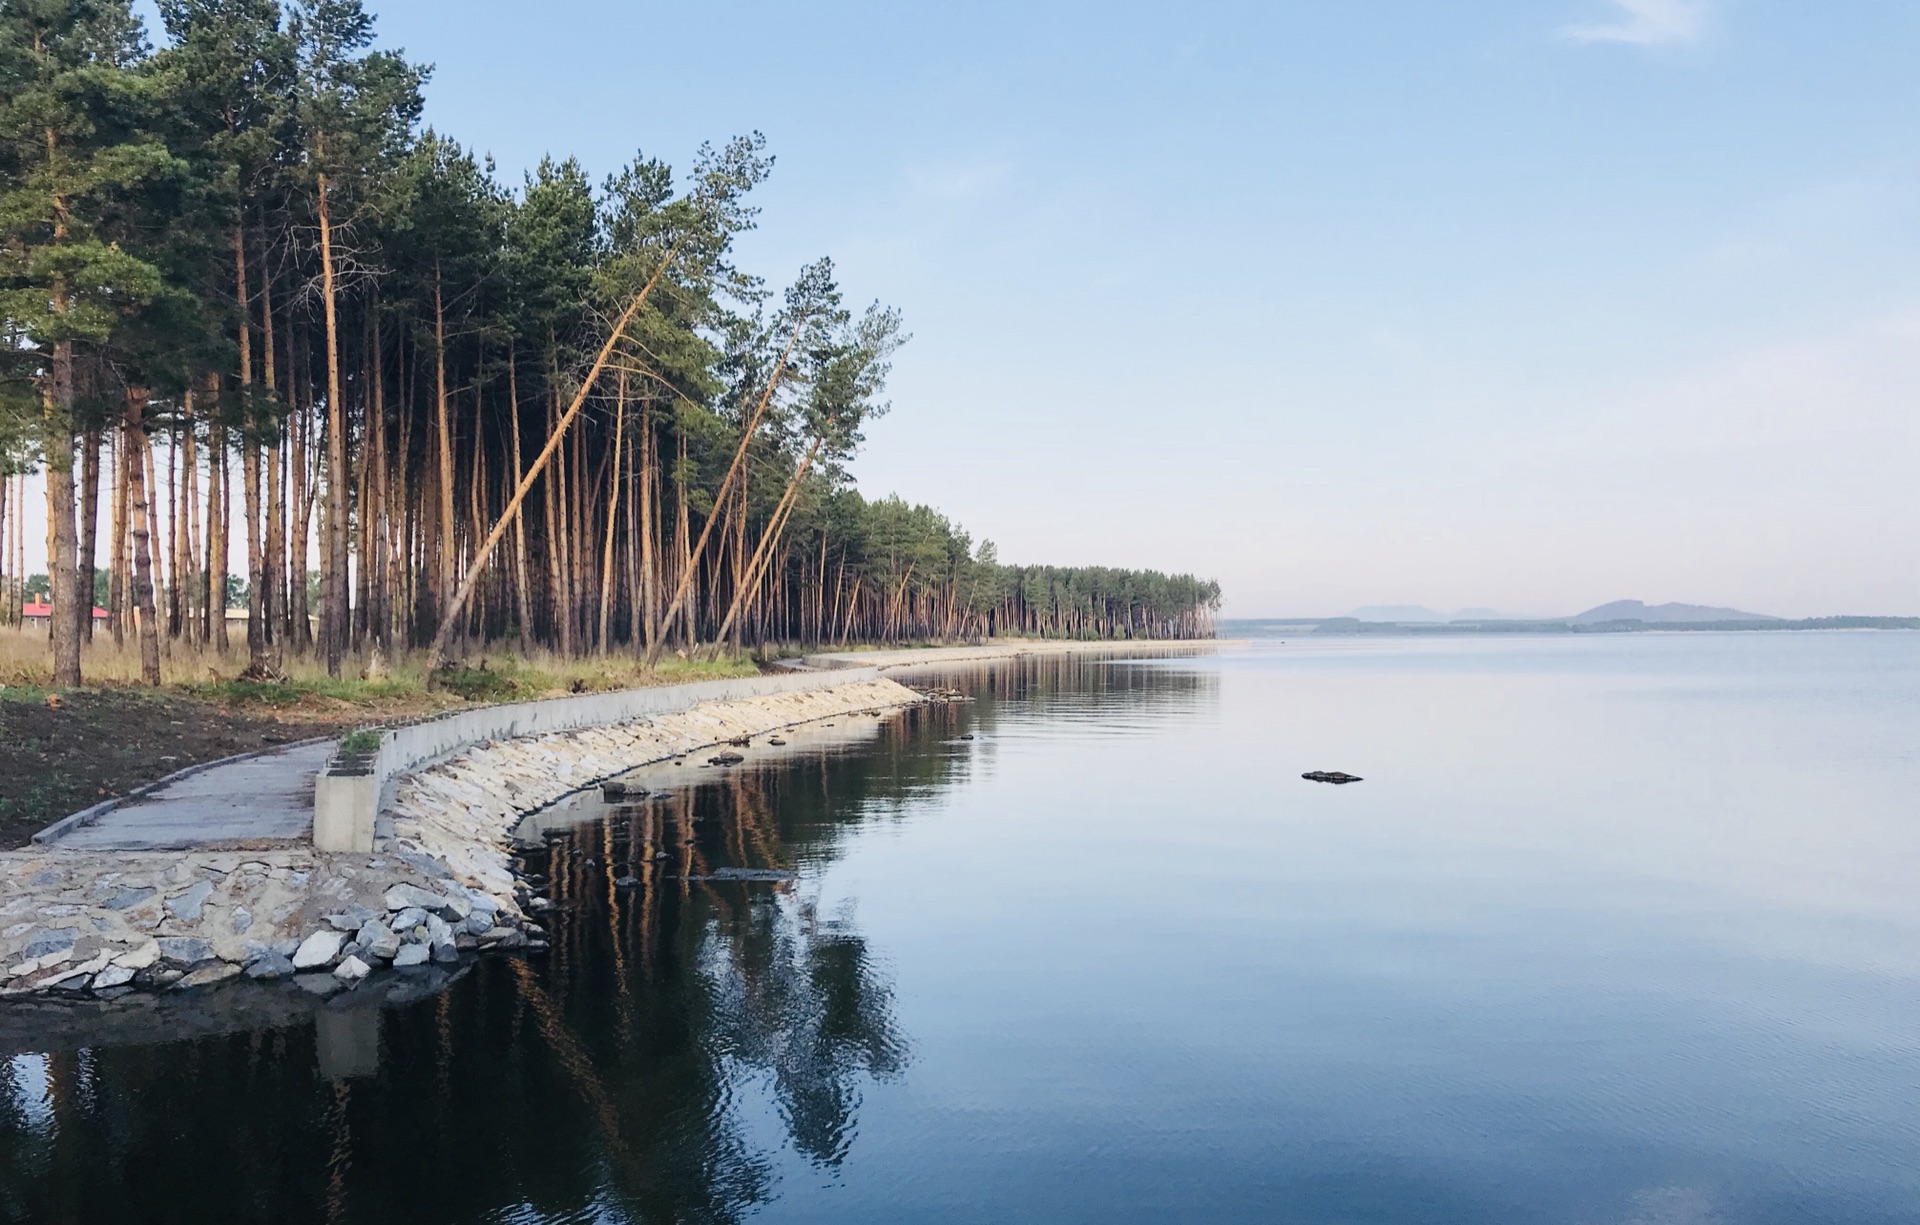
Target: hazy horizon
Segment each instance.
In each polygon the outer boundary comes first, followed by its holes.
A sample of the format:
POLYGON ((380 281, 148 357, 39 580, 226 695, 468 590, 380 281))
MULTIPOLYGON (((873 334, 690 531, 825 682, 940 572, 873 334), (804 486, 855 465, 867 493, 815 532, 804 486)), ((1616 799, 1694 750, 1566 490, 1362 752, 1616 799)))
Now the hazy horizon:
POLYGON ((1920 613, 1920 275, 1915 6, 1814 8, 1715 0, 1487 0, 1473 4, 1127 6, 999 2, 963 7, 709 5, 666 10, 584 0, 529 10, 497 0, 375 2, 382 41, 434 65, 426 122, 494 156, 510 182, 545 154, 580 157, 596 183, 641 149, 685 167, 699 142, 759 128, 779 160, 741 264, 777 282, 820 253, 835 258, 851 298, 898 305, 912 334, 856 472, 864 491, 934 504, 1012 561, 1154 567, 1218 577, 1234 618, 1393 603, 1577 610, 1622 597, 1730 606, 1786 616, 1920 613), (645 48, 723 46, 723 56, 656 55, 645 48))

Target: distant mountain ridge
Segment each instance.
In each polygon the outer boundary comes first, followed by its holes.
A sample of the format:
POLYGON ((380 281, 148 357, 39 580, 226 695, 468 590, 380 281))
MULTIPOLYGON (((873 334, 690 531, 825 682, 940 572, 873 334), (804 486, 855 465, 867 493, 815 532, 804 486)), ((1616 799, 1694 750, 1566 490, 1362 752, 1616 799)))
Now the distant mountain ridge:
POLYGON ((1721 607, 1704 606, 1675 602, 1652 606, 1638 600, 1617 600, 1594 607, 1567 619, 1571 624, 1593 624, 1616 621, 1640 621, 1646 624, 1743 621, 1767 622, 1782 620, 1777 617, 1721 607))

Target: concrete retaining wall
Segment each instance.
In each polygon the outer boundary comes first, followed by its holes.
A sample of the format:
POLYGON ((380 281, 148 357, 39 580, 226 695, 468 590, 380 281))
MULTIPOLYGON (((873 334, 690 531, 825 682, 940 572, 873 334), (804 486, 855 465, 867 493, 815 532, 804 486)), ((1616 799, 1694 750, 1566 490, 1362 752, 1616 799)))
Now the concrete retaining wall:
POLYGON ((878 679, 877 668, 839 668, 830 672, 769 675, 615 691, 480 708, 385 731, 373 763, 377 804, 384 805, 395 780, 482 742, 609 725, 689 709, 703 702, 731 700, 830 687, 878 679))

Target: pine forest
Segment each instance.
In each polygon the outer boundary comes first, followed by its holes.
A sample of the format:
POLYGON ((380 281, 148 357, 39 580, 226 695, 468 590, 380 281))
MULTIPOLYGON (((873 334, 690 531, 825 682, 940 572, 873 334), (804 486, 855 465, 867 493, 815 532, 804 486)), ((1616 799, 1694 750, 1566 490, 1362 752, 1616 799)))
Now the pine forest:
POLYGON ((550 159, 512 185, 482 155, 421 123, 427 69, 376 45, 373 17, 355 0, 159 0, 160 28, 147 32, 122 0, 0 0, 0 505, 6 617, 18 619, 27 592, 24 499, 45 490, 53 682, 79 684, 83 641, 103 633, 138 650, 145 679, 158 684, 162 652, 189 643, 268 677, 292 655, 357 672, 368 659, 424 652, 427 670, 486 647, 646 660, 799 644, 947 641, 1002 635, 1095 638, 1210 637, 1220 592, 1213 582, 1152 572, 1008 565, 933 508, 861 495, 846 468, 886 402, 890 361, 907 336, 897 310, 847 301, 828 259, 769 278, 736 264, 735 240, 757 222, 754 194, 775 162, 758 133, 705 147, 681 169, 644 155, 598 180, 573 159, 550 159))

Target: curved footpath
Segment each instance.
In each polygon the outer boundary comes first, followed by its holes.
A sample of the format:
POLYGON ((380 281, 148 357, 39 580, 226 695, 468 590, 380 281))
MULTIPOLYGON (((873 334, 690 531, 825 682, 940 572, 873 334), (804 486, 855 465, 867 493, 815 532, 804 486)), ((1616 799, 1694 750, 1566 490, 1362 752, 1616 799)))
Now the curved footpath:
POLYGON ((912 704, 920 695, 869 670, 836 682, 831 671, 984 662, 1026 655, 1086 651, 1151 655, 1218 644, 1015 642, 964 648, 834 653, 805 657, 800 668, 815 675, 639 690, 478 710, 385 733, 377 784, 379 817, 372 852, 320 852, 311 844, 313 776, 325 768, 329 745, 304 745, 185 771, 131 799, 54 823, 31 849, 0 853, 0 997, 34 994, 111 1000, 140 989, 191 988, 239 977, 271 979, 297 975, 303 985, 333 988, 392 970, 459 962, 464 954, 542 948, 544 933, 529 915, 544 906, 511 874, 509 832, 521 819, 586 786, 646 764, 813 721, 912 704))

